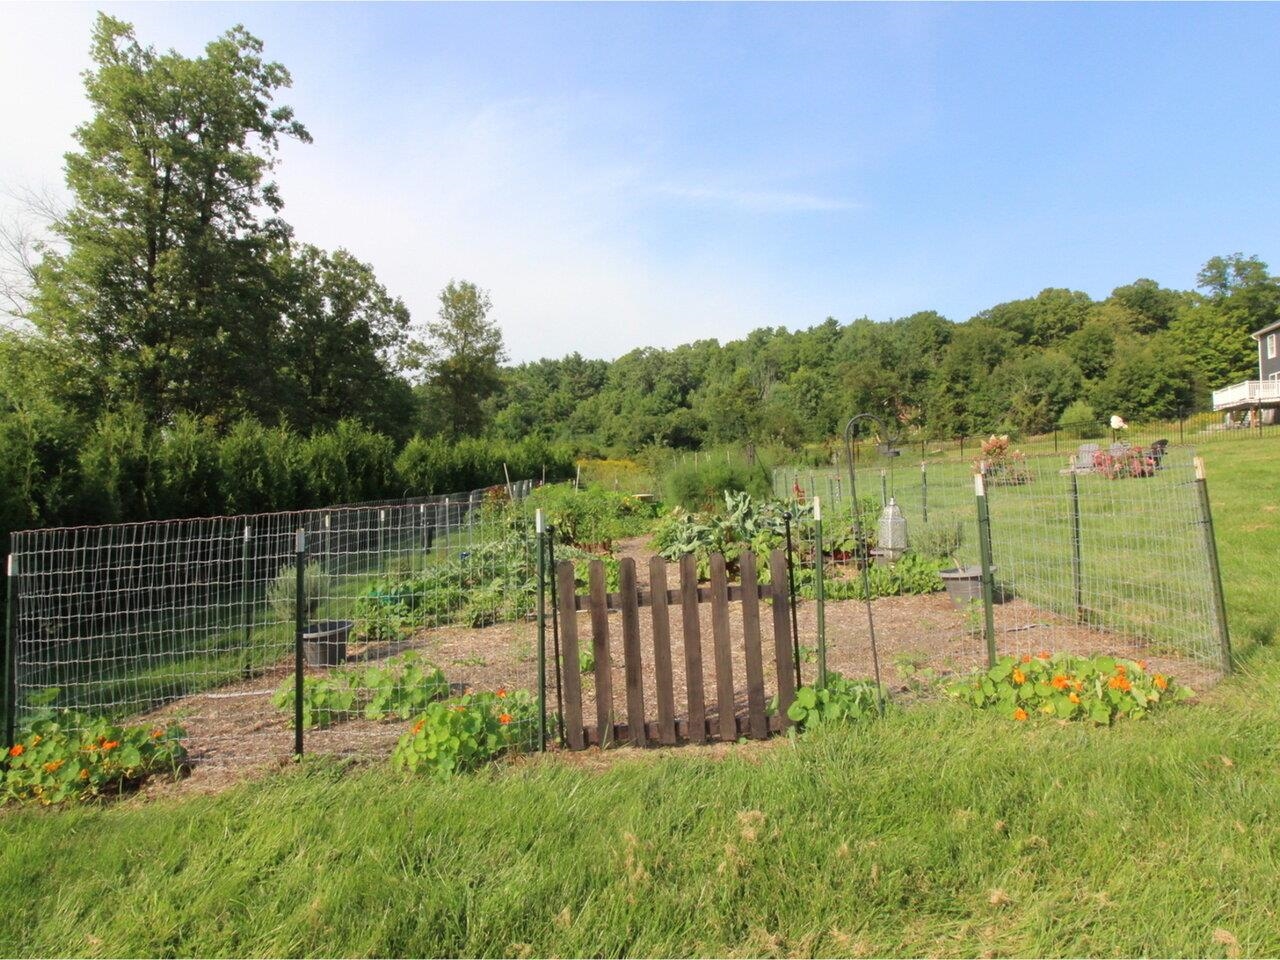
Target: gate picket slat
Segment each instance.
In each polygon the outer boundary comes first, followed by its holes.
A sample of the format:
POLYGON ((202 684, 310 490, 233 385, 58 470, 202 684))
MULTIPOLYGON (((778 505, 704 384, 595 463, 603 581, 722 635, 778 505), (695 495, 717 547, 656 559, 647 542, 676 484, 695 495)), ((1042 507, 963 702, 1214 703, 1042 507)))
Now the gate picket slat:
POLYGON ((652 615, 655 681, 658 715, 659 740, 664 745, 676 745, 676 733, 673 678, 671 654, 666 562, 661 556, 652 556, 649 562, 650 586, 652 598, 652 615))
POLYGON ((603 562, 599 559, 591 561, 589 568, 590 613, 591 617, 594 664, 597 733, 601 746, 610 746, 614 742, 611 664, 606 583, 603 562))
POLYGON ((775 549, 770 555, 770 571, 774 633, 775 656, 778 682, 779 715, 784 730, 791 726, 787 711, 795 696, 794 665, 794 651, 792 645, 786 558, 783 549, 775 549))
POLYGON ((581 750, 585 748, 581 703, 581 686, 575 594, 576 588, 573 564, 569 561, 560 561, 556 566, 557 587, 563 668, 564 714, 567 741, 570 749, 581 750))
POLYGON ((643 681, 638 600, 636 582, 635 558, 625 557, 620 562, 619 579, 621 602, 621 613, 628 727, 631 741, 634 745, 642 747, 646 745, 646 730, 644 710, 643 681))
POLYGON ((701 743, 706 741, 706 721, 698 603, 698 587, 696 559, 691 555, 685 555, 680 562, 683 640, 685 657, 689 736, 692 741, 701 743))
POLYGON ((721 553, 715 553, 710 556, 710 569, 712 600, 711 611, 716 678, 718 725, 721 740, 731 742, 737 739, 735 718, 735 689, 728 617, 728 588, 725 558, 721 553))
POLYGON ((755 554, 752 550, 748 550, 740 557, 740 569, 743 588, 742 595, 743 630, 747 681, 749 725, 750 736, 755 739, 765 739, 768 735, 768 726, 765 714, 765 698, 760 626, 760 618, 755 554))

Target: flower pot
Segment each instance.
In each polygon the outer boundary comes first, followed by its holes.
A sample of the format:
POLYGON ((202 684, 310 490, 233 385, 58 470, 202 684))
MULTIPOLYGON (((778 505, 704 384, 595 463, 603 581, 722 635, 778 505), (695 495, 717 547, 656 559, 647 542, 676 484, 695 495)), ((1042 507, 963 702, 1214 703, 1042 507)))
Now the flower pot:
POLYGON ((309 666, 322 667, 330 667, 345 663, 347 656, 347 639, 353 627, 352 621, 319 621, 308 624, 303 633, 303 644, 305 660, 309 666))
POLYGON ((939 575, 943 581, 948 596, 957 607, 965 607, 970 601, 982 599, 982 571, 980 565, 942 570, 939 575))

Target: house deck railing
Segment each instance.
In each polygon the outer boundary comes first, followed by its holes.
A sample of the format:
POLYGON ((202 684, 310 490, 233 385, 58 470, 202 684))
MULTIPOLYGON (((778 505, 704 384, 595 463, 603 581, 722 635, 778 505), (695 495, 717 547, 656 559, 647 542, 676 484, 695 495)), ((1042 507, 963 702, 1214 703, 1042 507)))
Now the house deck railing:
POLYGON ((1245 408, 1260 405, 1280 404, 1280 381, 1270 380, 1266 381, 1247 381, 1213 391, 1213 407, 1214 411, 1245 408))

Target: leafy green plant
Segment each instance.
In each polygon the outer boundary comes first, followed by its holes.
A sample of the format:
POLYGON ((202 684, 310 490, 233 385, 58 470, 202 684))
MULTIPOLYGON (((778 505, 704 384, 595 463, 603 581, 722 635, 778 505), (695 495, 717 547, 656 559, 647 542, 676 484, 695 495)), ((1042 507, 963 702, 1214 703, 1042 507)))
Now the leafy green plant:
POLYGON ((598 486, 591 486, 575 490, 572 484, 557 484, 539 487, 522 504, 523 513, 531 519, 535 510, 541 509, 548 524, 554 526, 559 542, 586 548, 607 549, 615 540, 646 533, 658 511, 655 503, 598 486))
POLYGON ((509 692, 500 689, 494 692, 475 693, 429 704, 399 741, 392 755, 393 768, 413 773, 425 773, 441 779, 479 766, 509 751, 532 745, 531 724, 537 717, 537 705, 531 696, 523 691, 509 692))
POLYGON ((178 775, 187 756, 182 740, 186 732, 174 721, 137 725, 121 725, 109 719, 50 707, 59 690, 51 689, 34 698, 37 707, 6 751, 7 768, 3 775, 3 797, 6 802, 33 802, 46 805, 88 800, 133 789, 148 777, 164 773, 178 775))
MULTIPOLYGON (((893 563, 876 563, 868 568, 867 575, 871 598, 906 595, 923 595, 943 590, 940 571, 950 564, 946 562, 923 557, 915 553, 907 553, 893 563)), ((824 582, 825 599, 833 601, 854 599, 863 600, 866 593, 860 568, 847 567, 843 569, 829 570, 824 582)), ((805 599, 816 599, 816 579, 814 570, 809 567, 798 567, 796 571, 797 595, 805 599)))
MULTIPOLYGON (((362 714, 365 719, 379 721, 405 719, 431 702, 449 695, 449 686, 442 672, 414 651, 407 651, 380 664, 334 668, 321 676, 303 676, 303 729, 323 728, 362 714)), ((283 681, 273 695, 273 705, 288 714, 293 722, 296 701, 294 677, 290 676, 283 681)))
POLYGON ((912 551, 926 558, 938 560, 950 560, 959 566, 956 556, 963 544, 964 536, 963 524, 953 523, 936 522, 921 525, 911 538, 912 551))
POLYGON ((1043 651, 1035 657, 1002 656, 991 669, 953 683, 948 690, 955 697, 978 709, 993 709, 1021 723, 1036 715, 1044 715, 1064 720, 1087 720, 1099 725, 1109 725, 1120 716, 1138 720, 1163 705, 1183 701, 1195 695, 1191 689, 1160 673, 1148 673, 1145 662, 1107 656, 1085 657, 1043 651))
MULTIPOLYGON (((878 708, 877 686, 873 681, 849 679, 838 673, 830 672, 825 687, 803 686, 796 691, 795 698, 787 710, 787 716, 795 725, 792 730, 803 732, 819 724, 856 721, 876 715, 878 708)), ((772 707, 777 710, 776 695, 772 707)))

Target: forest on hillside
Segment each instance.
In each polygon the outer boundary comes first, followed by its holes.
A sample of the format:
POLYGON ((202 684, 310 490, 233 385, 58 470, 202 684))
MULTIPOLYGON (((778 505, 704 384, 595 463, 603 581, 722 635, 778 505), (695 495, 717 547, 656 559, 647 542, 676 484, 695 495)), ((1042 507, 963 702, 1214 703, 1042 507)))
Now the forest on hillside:
POLYGON ((928 311, 888 321, 824 319, 803 330, 759 329, 742 339, 634 350, 614 360, 569 357, 508 364, 496 308, 478 283, 459 279, 442 290, 436 315, 417 319, 354 252, 323 250, 295 236, 274 178, 282 139, 311 142, 305 124, 279 98, 292 83, 285 66, 265 59, 261 41, 236 26, 192 58, 144 45, 123 21, 99 15, 84 84, 93 115, 77 128, 64 171, 69 203, 19 191, 20 211, 3 224, 1 304, 10 319, 0 334, 0 529, 271 509, 455 489, 495 482, 500 469, 565 475, 576 456, 631 454, 652 447, 686 449, 740 442, 795 444, 829 438, 853 411, 889 413, 910 438, 993 432, 1025 433, 1117 412, 1135 421, 1204 408, 1211 389, 1249 377, 1256 357, 1250 331, 1280 319, 1280 281, 1256 255, 1211 256, 1183 291, 1138 278, 1096 301, 1083 292, 1051 288, 959 320, 928 311))

